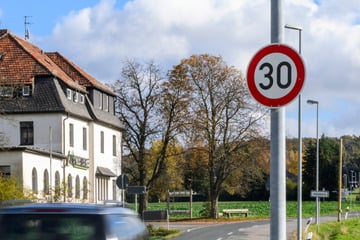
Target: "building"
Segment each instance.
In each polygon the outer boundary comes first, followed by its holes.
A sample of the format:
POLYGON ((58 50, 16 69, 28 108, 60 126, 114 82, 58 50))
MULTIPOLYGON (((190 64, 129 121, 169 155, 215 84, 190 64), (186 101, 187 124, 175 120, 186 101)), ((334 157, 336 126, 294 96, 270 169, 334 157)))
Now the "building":
POLYGON ((99 203, 105 200, 121 200, 120 190, 116 186, 116 179, 121 173, 121 143, 123 127, 121 122, 115 115, 115 93, 105 85, 95 79, 79 67, 57 52, 45 52, 36 46, 13 34, 8 30, 0 30, 0 172, 5 176, 12 176, 16 178, 26 191, 45 201, 89 202, 99 203))

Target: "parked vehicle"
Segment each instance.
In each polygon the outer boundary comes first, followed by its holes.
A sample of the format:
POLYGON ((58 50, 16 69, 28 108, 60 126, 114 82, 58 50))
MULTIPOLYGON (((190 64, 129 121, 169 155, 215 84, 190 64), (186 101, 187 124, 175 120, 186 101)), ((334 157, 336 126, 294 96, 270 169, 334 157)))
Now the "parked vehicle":
POLYGON ((49 204, 31 204, 20 206, 5 207, 0 210, 0 239, 17 240, 76 240, 142 240, 149 239, 149 234, 145 225, 141 220, 136 212, 129 209, 116 206, 88 204, 51 203, 49 204))

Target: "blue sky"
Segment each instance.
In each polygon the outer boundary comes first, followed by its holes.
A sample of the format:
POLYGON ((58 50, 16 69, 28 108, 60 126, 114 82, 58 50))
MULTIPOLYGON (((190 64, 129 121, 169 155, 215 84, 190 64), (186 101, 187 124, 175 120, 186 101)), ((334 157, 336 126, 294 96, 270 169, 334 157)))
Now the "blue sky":
POLYGON ((27 19, 32 23, 30 27, 32 29, 39 35, 47 35, 51 34, 53 26, 64 16, 68 14, 69 12, 95 5, 97 1, 93 0, 65 1, 51 1, 35 0, 29 1, 23 0, 17 1, 5 0, 0 3, 1 13, 1 27, 10 29, 14 33, 23 36, 24 32, 24 16, 31 16, 27 19))
MULTIPOLYGON (((30 41, 45 51, 58 51, 81 67, 97 79, 104 82, 112 82, 119 78, 123 61, 128 58, 144 61, 153 60, 168 70, 182 59, 194 54, 208 53, 222 56, 227 63, 240 69, 245 75, 248 63, 257 50, 270 43, 270 1, 256 0, 136 0, 129 1, 103 0, 48 1, 31 0, 2 0, 0 4, 0 27, 8 29, 19 37, 24 37, 24 16, 30 16, 29 21, 30 41)), ((359 95, 360 85, 360 0, 284 0, 283 23, 302 27, 302 54, 306 67, 306 78, 302 94, 303 136, 315 137, 316 117, 316 107, 306 104, 307 99, 319 100, 319 132, 328 136, 360 135, 360 99, 359 95)), ((296 99, 286 107, 286 132, 289 137, 297 137, 297 110, 298 103, 296 99)), ((298 32, 286 29, 284 33, 284 43, 298 49, 298 32)))

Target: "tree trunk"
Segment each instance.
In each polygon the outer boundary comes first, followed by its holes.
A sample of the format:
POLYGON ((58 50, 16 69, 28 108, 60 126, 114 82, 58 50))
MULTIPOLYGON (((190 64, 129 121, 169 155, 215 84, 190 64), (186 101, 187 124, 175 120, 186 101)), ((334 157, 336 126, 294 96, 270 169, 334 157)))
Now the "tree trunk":
MULTIPOLYGON (((218 198, 219 196, 217 187, 216 182, 216 177, 214 173, 214 171, 210 171, 210 189, 209 193, 210 203, 210 217, 214 219, 217 219, 218 217, 218 198)), ((213 169, 212 166, 211 169, 213 169)), ((210 163, 212 163, 211 161, 210 163)))
POLYGON ((139 194, 138 197, 139 203, 138 210, 137 210, 141 217, 143 216, 143 213, 146 209, 147 211, 148 203, 148 194, 146 193, 144 194, 139 194))
POLYGON ((210 203, 211 218, 216 219, 217 219, 219 215, 218 212, 218 198, 217 196, 213 196, 212 198, 211 196, 210 203))
MULTIPOLYGON (((146 186, 145 182, 146 176, 145 156, 144 152, 145 150, 144 144, 141 144, 141 146, 139 149, 139 161, 138 165, 139 173, 139 185, 142 186, 146 186)), ((138 199, 139 205, 137 210, 141 217, 143 215, 143 211, 147 210, 147 195, 146 193, 144 194, 139 194, 138 199)), ((143 141, 142 141, 143 143, 145 142, 143 141)))

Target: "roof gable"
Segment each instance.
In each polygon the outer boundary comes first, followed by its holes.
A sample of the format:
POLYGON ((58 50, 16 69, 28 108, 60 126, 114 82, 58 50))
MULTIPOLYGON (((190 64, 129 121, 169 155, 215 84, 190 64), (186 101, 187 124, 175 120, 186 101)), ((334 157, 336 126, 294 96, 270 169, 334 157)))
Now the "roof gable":
POLYGON ((86 92, 85 87, 81 86, 68 75, 39 48, 32 44, 20 38, 6 30, 1 30, 0 43, 0 53, 1 57, 0 62, 0 84, 33 84, 34 78, 36 76, 47 76, 52 75, 60 79, 69 86, 79 91, 86 92))
POLYGON ((57 52, 46 52, 46 55, 54 62, 64 70, 70 77, 76 81, 78 81, 80 85, 87 87, 93 87, 105 92, 111 95, 115 95, 113 91, 109 88, 100 82, 83 70, 78 66, 74 63, 69 60, 59 53, 57 52))

